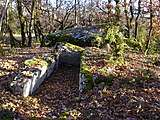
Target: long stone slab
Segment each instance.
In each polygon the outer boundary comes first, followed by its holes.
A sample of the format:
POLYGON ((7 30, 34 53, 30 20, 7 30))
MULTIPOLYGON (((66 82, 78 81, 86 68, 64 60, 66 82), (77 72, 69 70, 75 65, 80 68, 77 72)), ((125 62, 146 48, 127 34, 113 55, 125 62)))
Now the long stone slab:
POLYGON ((13 93, 18 94, 20 94, 24 96, 25 97, 26 97, 33 93, 42 83, 42 82, 52 74, 52 72, 54 72, 56 66, 56 62, 55 58, 53 58, 49 60, 48 63, 46 61, 38 59, 33 59, 26 60, 24 63, 31 66, 28 66, 27 70, 23 71, 17 75, 14 79, 10 84, 11 88, 13 92, 13 93), (37 64, 36 61, 36 60, 37 60, 37 64), (41 64, 40 62, 41 60, 41 64), (49 63, 51 64, 48 64, 49 63))

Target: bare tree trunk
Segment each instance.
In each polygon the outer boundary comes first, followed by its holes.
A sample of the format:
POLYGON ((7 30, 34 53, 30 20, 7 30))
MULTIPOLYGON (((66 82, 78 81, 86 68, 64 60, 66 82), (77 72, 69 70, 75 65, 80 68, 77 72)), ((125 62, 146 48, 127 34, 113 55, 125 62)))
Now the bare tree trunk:
POLYGON ((111 16, 110 16, 112 11, 110 10, 112 10, 111 5, 111 0, 108 0, 108 22, 111 23, 111 16))
POLYGON ((19 44, 18 39, 17 41, 16 39, 13 35, 12 31, 9 25, 6 26, 8 26, 8 30, 10 37, 10 44, 12 49, 15 45, 15 42, 18 42, 17 44, 19 44))
POLYGON ((36 9, 37 7, 36 12, 36 27, 38 32, 40 44, 40 47, 44 47, 45 45, 44 40, 44 36, 41 30, 40 16, 40 4, 42 3, 38 3, 38 0, 36 3, 36 9))
POLYGON ((149 48, 150 40, 151 35, 152 37, 153 24, 153 10, 152 6, 153 4, 152 0, 150 0, 150 24, 149 33, 146 46, 146 50, 150 49, 149 48))
POLYGON ((125 11, 124 9, 126 21, 127 25, 126 24, 127 28, 127 37, 130 38, 130 31, 131 27, 130 29, 130 23, 128 13, 127 4, 126 0, 124 0, 124 7, 125 11))
POLYGON ((132 4, 132 0, 129 1, 129 10, 128 10, 127 6, 128 8, 127 4, 127 0, 124 0, 124 7, 125 11, 124 9, 127 25, 127 30, 128 28, 127 33, 127 37, 130 38, 131 38, 132 34, 131 36, 132 22, 132 21, 134 17, 132 4), (130 10, 131 17, 130 15, 130 18, 128 14, 129 12, 130 10))
POLYGON ((36 0, 32 0, 31 14, 31 16, 29 26, 29 34, 28 38, 29 36, 28 46, 31 47, 32 43, 32 28, 34 20, 34 14, 35 4, 36 0))
POLYGON ((21 0, 17 0, 17 4, 19 4, 17 6, 19 17, 21 27, 21 31, 22 43, 22 47, 26 46, 26 41, 25 30, 24 32, 25 28, 25 19, 23 15, 22 6, 22 1, 21 0))
POLYGON ((13 36, 12 29, 11 30, 10 25, 9 18, 11 22, 13 20, 9 17, 11 17, 10 14, 11 10, 11 6, 9 6, 7 10, 6 8, 6 27, 10 37, 9 36, 10 40, 10 44, 12 49, 15 45, 15 41, 17 41, 15 37, 13 36))
POLYGON ((28 27, 28 22, 29 21, 25 20, 25 28, 27 36, 29 36, 29 29, 28 31, 29 25, 28 27))
POLYGON ((138 11, 137 16, 135 20, 135 40, 137 38, 138 30, 138 22, 141 10, 141 6, 140 5, 142 0, 139 0, 138 3, 138 11))
POLYGON ((11 0, 6 0, 5 3, 5 4, 2 10, 0 18, 0 39, 1 41, 2 33, 2 26, 3 20, 5 13, 6 10, 8 5, 9 5, 10 1, 11 0))
POLYGON ((77 25, 77 0, 75 0, 75 28, 77 25))
POLYGON ((58 0, 56 0, 56 10, 58 7, 58 0))
POLYGON ((133 8, 132 4, 132 0, 130 0, 129 5, 130 3, 130 11, 131 15, 130 22, 130 27, 132 22, 132 21, 134 17, 133 8))
POLYGON ((36 23, 36 20, 34 18, 34 32, 37 43, 38 41, 38 35, 36 23))
POLYGON ((116 25, 120 25, 120 16, 121 12, 120 7, 120 0, 115 0, 116 4, 116 9, 115 7, 116 14, 115 18, 116 17, 115 21, 116 25))

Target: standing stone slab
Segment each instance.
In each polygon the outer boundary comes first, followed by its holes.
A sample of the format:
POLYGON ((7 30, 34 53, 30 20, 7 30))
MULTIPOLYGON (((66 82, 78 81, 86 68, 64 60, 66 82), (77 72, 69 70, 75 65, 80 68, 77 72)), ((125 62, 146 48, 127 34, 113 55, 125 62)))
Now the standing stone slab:
POLYGON ((107 63, 109 59, 108 52, 108 51, 104 49, 100 49, 95 47, 89 47, 82 53, 81 60, 80 68, 79 83, 79 91, 81 92, 85 92, 92 89, 92 88, 97 86, 98 85, 103 82, 104 83, 107 85, 111 84, 111 82, 114 78, 115 77, 111 75, 112 71, 112 69, 110 68, 106 69, 107 63), (94 69, 91 69, 92 68, 94 69))
POLYGON ((71 44, 66 42, 67 43, 59 42, 56 47, 57 48, 59 53, 60 53, 59 58, 59 64, 63 63, 71 65, 78 65, 80 64, 80 60, 82 52, 84 49, 84 48, 71 44))
POLYGON ((76 65, 76 66, 80 64, 81 52, 73 51, 75 52, 62 52, 59 57, 60 57, 59 60, 60 65, 61 63, 65 63, 71 65, 76 65))
POLYGON ((80 70, 79 79, 79 91, 82 93, 84 90, 87 84, 87 80, 84 75, 85 74, 80 73, 82 72, 80 70))

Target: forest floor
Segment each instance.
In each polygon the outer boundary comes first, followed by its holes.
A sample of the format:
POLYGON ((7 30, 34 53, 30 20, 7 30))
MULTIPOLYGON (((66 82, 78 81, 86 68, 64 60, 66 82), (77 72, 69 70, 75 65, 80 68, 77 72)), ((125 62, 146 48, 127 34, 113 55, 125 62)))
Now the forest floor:
POLYGON ((138 52, 126 52, 125 59, 129 64, 126 66, 121 65, 114 71, 117 76, 113 81, 112 85, 108 86, 102 83, 95 87, 91 90, 85 93, 80 94, 78 90, 79 82, 79 72, 80 68, 76 66, 70 66, 64 65, 59 67, 56 72, 47 80, 46 80, 34 94, 26 98, 22 98, 21 96, 12 94, 11 90, 9 88, 9 84, 13 79, 19 71, 23 69, 22 61, 37 55, 48 52, 52 52, 52 49, 46 48, 36 48, 32 49, 26 48, 17 48, 12 51, 6 53, 0 57, 0 117, 4 109, 10 109, 5 117, 7 119, 7 115, 19 119, 27 120, 32 119, 59 119, 60 116, 69 120, 76 119, 102 120, 111 119, 124 119, 128 120, 145 119, 152 119, 156 120, 160 119, 160 63, 156 61, 160 59, 160 54, 146 56, 142 53, 138 52))

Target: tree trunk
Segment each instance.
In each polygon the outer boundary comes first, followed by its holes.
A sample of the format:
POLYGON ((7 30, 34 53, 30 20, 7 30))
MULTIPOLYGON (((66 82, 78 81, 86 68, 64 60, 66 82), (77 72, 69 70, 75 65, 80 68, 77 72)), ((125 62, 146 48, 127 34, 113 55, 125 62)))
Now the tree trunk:
POLYGON ((10 36, 10 44, 12 49, 15 45, 15 41, 17 41, 15 37, 14 37, 11 29, 9 25, 7 25, 9 34, 10 36))
POLYGON ((120 7, 120 0, 115 0, 116 4, 116 9, 115 7, 116 14, 115 12, 116 16, 114 17, 116 17, 115 22, 115 24, 119 26, 120 24, 120 16, 121 12, 120 7))
POLYGON ((146 50, 148 50, 149 49, 150 39, 152 35, 153 25, 153 11, 152 4, 153 6, 152 0, 150 0, 150 22, 149 33, 146 46, 146 50))
POLYGON ((141 1, 142 0, 139 0, 138 3, 138 11, 137 16, 135 20, 135 40, 137 38, 138 30, 138 20, 140 15, 141 9, 141 5, 140 7, 141 1))
POLYGON ((38 35, 36 23, 36 22, 34 18, 34 32, 37 43, 38 41, 38 35))
POLYGON ((11 27, 10 29, 10 24, 9 20, 12 21, 10 14, 11 16, 10 12, 11 14, 11 8, 9 5, 9 7, 6 11, 6 21, 5 25, 6 23, 7 33, 8 31, 10 38, 9 36, 10 40, 10 44, 12 49, 15 45, 15 41, 16 39, 13 35, 11 27))
POLYGON ((77 25, 77 0, 75 0, 75 28, 77 25))
POLYGON ((56 9, 58 9, 58 0, 56 0, 56 9))
POLYGON ((124 7, 125 11, 124 9, 126 21, 127 25, 126 24, 127 28, 127 37, 130 38, 130 31, 131 27, 130 29, 130 23, 128 13, 127 4, 126 0, 124 0, 124 7))
POLYGON ((111 4, 111 0, 108 0, 108 21, 110 24, 112 20, 111 19, 111 14, 112 10, 111 12, 112 9, 111 4))
POLYGON ((129 5, 130 3, 130 11, 131 15, 130 22, 130 27, 132 27, 131 24, 134 17, 133 8, 132 4, 132 0, 130 0, 129 5))
POLYGON ((21 31, 22 43, 22 47, 26 46, 26 41, 25 30, 24 32, 25 28, 25 20, 23 15, 22 6, 22 1, 21 0, 17 0, 17 6, 19 17, 21 27, 21 31))
POLYGON ((34 20, 34 14, 35 4, 36 0, 32 0, 31 14, 31 16, 29 26, 29 33, 28 40, 29 38, 28 45, 30 48, 32 44, 32 28, 34 20))
POLYGON ((2 26, 3 20, 5 13, 6 10, 8 5, 9 5, 10 1, 11 0, 6 0, 5 4, 2 10, 0 18, 0 41, 2 38, 1 39, 2 35, 2 26))
POLYGON ((41 29, 40 18, 40 6, 38 2, 37 0, 36 5, 36 9, 37 7, 36 12, 36 24, 37 30, 39 37, 38 35, 40 43, 40 47, 44 47, 45 46, 43 33, 42 33, 41 29))

